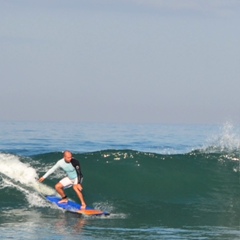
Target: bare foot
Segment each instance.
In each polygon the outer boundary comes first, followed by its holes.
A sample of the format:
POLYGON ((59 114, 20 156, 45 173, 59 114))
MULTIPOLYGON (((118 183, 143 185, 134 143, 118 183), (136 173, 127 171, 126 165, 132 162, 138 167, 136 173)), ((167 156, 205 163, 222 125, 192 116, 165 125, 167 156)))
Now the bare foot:
POLYGON ((82 205, 81 208, 81 210, 85 210, 86 209, 86 205, 82 205))
POLYGON ((68 199, 66 198, 63 199, 58 202, 60 204, 64 203, 68 203, 68 199))

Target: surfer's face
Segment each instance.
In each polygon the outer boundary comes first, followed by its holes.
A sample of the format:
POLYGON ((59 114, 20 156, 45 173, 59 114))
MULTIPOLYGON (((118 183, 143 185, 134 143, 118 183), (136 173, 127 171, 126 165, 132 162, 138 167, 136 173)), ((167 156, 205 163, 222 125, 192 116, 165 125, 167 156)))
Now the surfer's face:
POLYGON ((65 152, 64 157, 65 161, 69 163, 70 162, 72 158, 72 154, 69 152, 65 152))

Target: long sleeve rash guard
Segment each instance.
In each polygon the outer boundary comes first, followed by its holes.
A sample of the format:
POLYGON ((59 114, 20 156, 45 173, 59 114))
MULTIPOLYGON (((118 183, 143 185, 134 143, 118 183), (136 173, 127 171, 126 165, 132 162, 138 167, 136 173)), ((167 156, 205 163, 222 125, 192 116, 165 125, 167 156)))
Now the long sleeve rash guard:
POLYGON ((50 169, 44 174, 43 178, 45 178, 45 179, 56 170, 59 168, 63 169, 66 173, 68 177, 72 180, 76 178, 78 178, 78 183, 81 183, 81 181, 83 177, 83 175, 82 175, 79 161, 73 158, 70 163, 68 163, 62 158, 50 169))

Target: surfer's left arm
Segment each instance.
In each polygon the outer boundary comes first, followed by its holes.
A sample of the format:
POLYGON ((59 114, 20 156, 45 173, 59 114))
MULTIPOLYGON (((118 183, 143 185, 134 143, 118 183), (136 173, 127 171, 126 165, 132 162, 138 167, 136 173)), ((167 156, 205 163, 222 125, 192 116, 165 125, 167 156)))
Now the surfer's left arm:
POLYGON ((78 184, 79 184, 81 189, 80 191, 82 190, 82 186, 81 186, 83 179, 83 173, 82 175, 80 164, 78 160, 74 159, 71 160, 72 164, 74 167, 76 171, 78 180, 78 184))

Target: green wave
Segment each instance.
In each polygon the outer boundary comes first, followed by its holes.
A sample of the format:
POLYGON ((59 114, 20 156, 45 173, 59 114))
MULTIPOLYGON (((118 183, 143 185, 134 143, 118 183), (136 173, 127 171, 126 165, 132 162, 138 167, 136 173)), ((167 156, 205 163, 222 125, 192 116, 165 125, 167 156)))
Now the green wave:
MULTIPOLYGON (((239 156, 237 152, 211 152, 199 150, 184 154, 166 155, 128 150, 107 150, 87 153, 77 153, 73 156, 80 161, 84 177, 83 188, 84 186, 84 193, 87 203, 91 205, 98 204, 107 204, 112 207, 112 212, 128 214, 134 221, 138 221, 142 218, 146 218, 150 221, 157 222, 164 225, 193 224, 206 224, 237 225, 240 208, 239 198, 240 194, 239 156)), ((22 158, 21 161, 37 171, 39 177, 58 160, 62 157, 62 153, 57 152, 33 156, 30 158, 22 158)), ((22 193, 9 188, 1 188, 0 192, 5 195, 4 199, 11 198, 11 205, 14 201, 17 203, 21 197, 22 193)), ((62 177, 64 177, 64 173, 58 172, 53 174, 46 180, 46 184, 53 188, 56 182, 62 177)), ((68 189, 68 195, 74 200, 79 201, 72 190, 68 189)), ((4 202, 4 206, 8 203, 4 202)))

